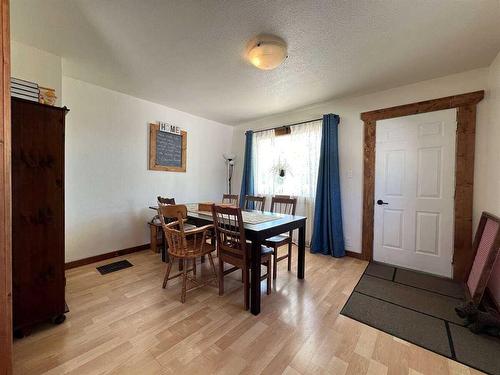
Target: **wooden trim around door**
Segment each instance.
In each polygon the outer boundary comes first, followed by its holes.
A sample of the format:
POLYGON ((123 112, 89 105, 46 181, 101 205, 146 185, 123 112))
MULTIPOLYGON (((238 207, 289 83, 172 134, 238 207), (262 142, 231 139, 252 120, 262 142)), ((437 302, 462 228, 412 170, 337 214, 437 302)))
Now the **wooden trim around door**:
POLYGON ((12 284, 11 239, 11 144, 10 107, 10 49, 9 0, 0 0, 0 25, 1 39, 0 59, 1 63, 0 84, 0 200, 0 375, 7 375, 12 374, 12 284))
POLYGON ((453 273, 453 279, 460 281, 464 280, 466 271, 472 259, 472 215, 475 135, 476 117, 476 106, 484 97, 484 90, 403 105, 361 113, 361 118, 364 122, 364 142, 363 161, 364 165, 363 182, 362 255, 365 260, 373 260, 374 216, 374 206, 376 126, 377 121, 387 119, 449 109, 457 108, 457 121, 455 187, 454 238, 453 273))

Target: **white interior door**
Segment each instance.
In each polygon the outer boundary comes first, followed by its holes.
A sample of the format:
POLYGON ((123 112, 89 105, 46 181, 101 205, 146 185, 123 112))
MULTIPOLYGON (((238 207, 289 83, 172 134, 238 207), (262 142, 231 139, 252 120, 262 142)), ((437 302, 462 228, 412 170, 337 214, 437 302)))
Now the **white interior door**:
POLYGON ((376 127, 376 161, 373 260, 448 277, 452 276, 452 258, 453 254, 455 167, 456 110, 453 109, 378 121, 376 127))

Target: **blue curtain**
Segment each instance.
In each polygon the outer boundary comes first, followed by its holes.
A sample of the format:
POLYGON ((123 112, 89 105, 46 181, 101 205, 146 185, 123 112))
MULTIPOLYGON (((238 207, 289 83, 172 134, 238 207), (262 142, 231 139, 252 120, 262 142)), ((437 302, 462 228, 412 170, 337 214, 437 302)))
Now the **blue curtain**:
POLYGON ((335 257, 343 257, 345 254, 342 219, 339 168, 338 141, 338 135, 339 115, 328 114, 323 116, 322 136, 318 176, 313 227, 313 233, 311 243, 311 253, 318 253, 329 254, 335 257))
POLYGON ((252 153, 253 135, 253 131, 250 130, 245 133, 246 138, 245 147, 245 153, 242 179, 240 195, 240 206, 243 207, 244 205, 244 199, 246 195, 254 195, 254 181, 252 163, 252 153))

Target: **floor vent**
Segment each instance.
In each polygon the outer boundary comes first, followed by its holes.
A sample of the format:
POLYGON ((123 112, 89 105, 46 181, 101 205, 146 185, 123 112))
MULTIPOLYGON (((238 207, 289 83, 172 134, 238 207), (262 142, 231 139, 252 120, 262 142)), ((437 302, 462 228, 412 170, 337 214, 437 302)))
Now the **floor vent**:
POLYGON ((113 272, 128 268, 134 266, 127 260, 122 260, 120 261, 114 262, 109 264, 98 267, 95 268, 103 275, 113 272))

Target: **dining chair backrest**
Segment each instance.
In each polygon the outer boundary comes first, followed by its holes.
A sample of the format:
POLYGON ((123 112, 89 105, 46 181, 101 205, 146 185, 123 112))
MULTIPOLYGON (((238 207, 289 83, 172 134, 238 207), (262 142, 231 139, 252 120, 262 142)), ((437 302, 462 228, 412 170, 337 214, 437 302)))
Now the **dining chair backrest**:
MULTIPOLYGON (((169 198, 158 196, 157 199, 158 205, 176 205, 175 198, 169 198)), ((171 217, 163 215, 164 219, 167 224, 177 220, 177 217, 175 216, 171 217)))
POLYGON ((173 205, 176 205, 175 198, 167 198, 159 196, 157 198, 158 203, 173 205))
POLYGON ((199 252, 205 241, 206 237, 206 233, 202 232, 198 233, 190 233, 190 231, 185 232, 184 223, 187 217, 187 207, 184 205, 170 205, 159 203, 159 214, 166 240, 168 244, 168 252, 173 255, 179 258, 187 257, 196 253, 199 252), (164 218, 172 219, 173 221, 169 222, 164 218))
POLYGON ((187 217, 187 207, 184 205, 175 205, 160 203, 159 201, 158 206, 158 212, 161 223, 163 228, 168 224, 174 222, 178 222, 179 228, 184 232, 184 222, 187 217))
POLYGON ((246 195, 245 198, 244 208, 247 209, 252 209, 264 212, 266 197, 263 197, 246 195), (251 203, 253 203, 253 207, 251 207, 251 203))
POLYGON ((216 237, 216 241, 219 252, 219 256, 223 259, 228 257, 234 260, 230 263, 237 264, 246 264, 248 261, 246 240, 242 217, 241 208, 237 207, 222 206, 213 204, 212 207, 213 223, 216 237))
POLYGON ((187 217, 187 208, 183 205, 171 205, 158 202, 158 212, 161 223, 169 248, 169 252, 173 252, 177 254, 184 254, 187 250, 187 245, 184 232, 184 221, 187 217))
POLYGON ((236 194, 223 194, 222 203, 225 204, 230 204, 234 206, 238 206, 239 204, 239 196, 236 194))
POLYGON ((271 204, 271 212, 276 213, 278 213, 290 215, 295 215, 296 208, 297 202, 297 198, 287 198, 278 196, 274 196, 272 199, 271 204))

